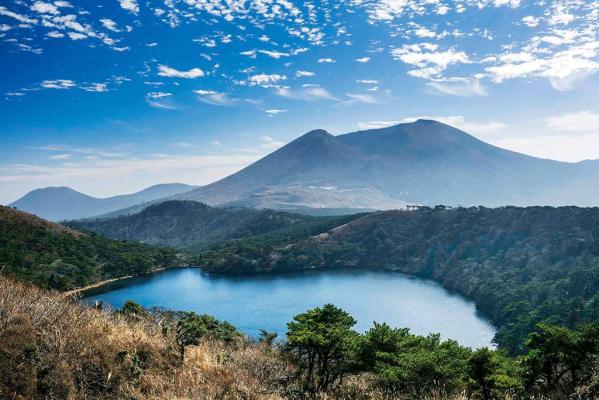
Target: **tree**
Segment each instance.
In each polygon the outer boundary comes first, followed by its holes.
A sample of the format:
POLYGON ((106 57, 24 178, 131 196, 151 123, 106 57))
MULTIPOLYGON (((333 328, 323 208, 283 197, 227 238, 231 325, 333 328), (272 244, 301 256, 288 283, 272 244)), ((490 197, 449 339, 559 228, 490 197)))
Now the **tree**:
POLYGON ((526 343, 529 351, 523 360, 527 368, 526 375, 528 388, 538 390, 550 397, 566 397, 575 392, 577 386, 590 380, 595 371, 596 365, 599 360, 599 323, 584 325, 580 325, 575 332, 566 328, 548 324, 539 324, 536 331, 530 334, 526 343))
POLYGON ((208 336, 212 336, 226 343, 232 342, 239 334, 236 328, 227 322, 221 322, 212 316, 205 314, 199 315, 193 312, 186 312, 182 318, 178 320, 176 330, 176 340, 180 350, 181 363, 184 361, 185 351, 185 347, 191 345, 198 345, 203 337, 208 336))
POLYGON ((134 318, 140 318, 147 315, 147 311, 139 304, 131 300, 129 300, 124 303, 123 307, 119 311, 120 313, 126 316, 134 318))
POLYGON ((278 332, 270 332, 266 330, 262 329, 261 328, 260 333, 259 342, 265 345, 266 347, 271 348, 274 342, 278 336, 278 332))
POLYGON ((467 372, 468 376, 468 387, 470 396, 482 400, 492 400, 492 394, 496 386, 495 376, 496 370, 498 366, 495 359, 492 351, 487 348, 482 348, 475 351, 469 359, 467 372))
POLYGON ((331 304, 328 304, 321 308, 316 308, 295 316, 293 322, 288 323, 287 348, 292 353, 300 368, 300 372, 303 376, 304 389, 310 393, 314 393, 328 390, 341 383, 344 375, 351 369, 354 364, 357 342, 360 335, 351 329, 357 323, 349 314, 331 304))

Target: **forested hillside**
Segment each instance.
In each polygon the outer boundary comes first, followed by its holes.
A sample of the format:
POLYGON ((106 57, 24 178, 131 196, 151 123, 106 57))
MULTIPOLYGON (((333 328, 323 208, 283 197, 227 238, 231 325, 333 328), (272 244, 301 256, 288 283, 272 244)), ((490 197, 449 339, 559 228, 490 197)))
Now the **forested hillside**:
POLYGON ((70 227, 91 231, 103 236, 123 240, 133 240, 145 243, 195 251, 204 249, 211 245, 229 240, 259 236, 263 238, 293 239, 324 232, 359 216, 318 217, 268 210, 261 210, 233 207, 217 208, 193 201, 166 201, 146 208, 135 214, 106 219, 75 221, 67 222, 70 227))
POLYGON ((177 256, 173 250, 151 246, 133 242, 125 242, 108 239, 92 234, 83 233, 8 207, 0 206, 0 268, 4 274, 12 275, 19 279, 35 283, 40 286, 66 290, 87 285, 101 280, 146 272, 159 267, 167 267, 174 264, 177 256))
POLYGON ((546 321, 572 327, 581 322, 599 320, 599 209, 570 207, 531 207, 527 208, 507 207, 491 209, 481 207, 449 209, 438 207, 409 211, 392 211, 369 214, 322 234, 298 241, 277 243, 254 240, 235 241, 215 248, 198 256, 197 263, 208 270, 223 273, 267 273, 307 269, 348 268, 389 269, 432 279, 455 291, 474 299, 480 310, 490 317, 499 329, 496 340, 500 346, 514 352, 521 352, 523 340, 538 322, 546 321))

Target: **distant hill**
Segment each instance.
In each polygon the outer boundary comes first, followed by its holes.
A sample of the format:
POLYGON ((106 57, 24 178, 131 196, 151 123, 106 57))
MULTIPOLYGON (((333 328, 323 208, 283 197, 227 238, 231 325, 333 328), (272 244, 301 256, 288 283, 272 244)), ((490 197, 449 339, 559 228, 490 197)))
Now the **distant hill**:
POLYGON ((67 187, 50 187, 34 190, 9 205, 52 221, 58 221, 90 217, 133 206, 138 205, 158 199, 168 197, 191 190, 194 186, 177 183, 155 185, 135 193, 104 198, 98 198, 86 195, 67 187))
POLYGON ((433 280, 474 300, 478 308, 491 318, 499 329, 496 339, 502 347, 518 352, 525 337, 540 322, 550 322, 572 327, 582 322, 599 321, 599 208, 559 207, 536 207, 468 208, 446 209, 438 207, 409 211, 385 211, 364 215, 320 234, 279 243, 241 240, 220 245, 201 254, 194 262, 208 271, 237 274, 267 273, 342 268, 392 270, 433 280))
POLYGON ((214 244, 228 240, 261 236, 279 240, 319 233, 359 216, 319 217, 268 210, 259 210, 235 207, 214 208, 198 202, 190 201, 166 201, 158 204, 150 205, 138 213, 111 218, 93 219, 66 222, 70 227, 94 232, 103 236, 123 240, 133 240, 145 243, 191 250, 198 250, 214 244))
POLYGON ((211 205, 238 205, 262 208, 331 207, 335 208, 384 209, 400 208, 407 204, 434 205, 438 204, 499 206, 504 205, 595 205, 599 196, 599 161, 567 163, 537 158, 495 147, 453 127, 432 120, 420 120, 386 128, 363 131, 334 136, 323 130, 311 131, 242 170, 214 183, 174 196, 174 199, 199 201, 211 205))
POLYGON ((177 256, 174 251, 132 242, 122 242, 80 232, 56 223, 50 222, 33 215, 0 205, 0 268, 3 274, 13 275, 19 279, 35 283, 41 286, 64 290, 80 287, 102 280, 147 272, 158 267, 166 267, 177 263, 177 256))

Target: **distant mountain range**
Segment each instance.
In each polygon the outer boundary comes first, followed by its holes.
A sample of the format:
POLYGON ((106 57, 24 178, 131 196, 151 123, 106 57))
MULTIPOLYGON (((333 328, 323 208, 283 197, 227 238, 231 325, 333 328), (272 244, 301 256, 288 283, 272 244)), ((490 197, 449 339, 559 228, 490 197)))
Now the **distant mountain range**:
POLYGON ((121 209, 142 204, 191 190, 194 186, 177 183, 155 185, 135 193, 104 198, 97 198, 79 192, 67 187, 50 187, 33 190, 8 206, 34 214, 42 218, 52 221, 58 221, 83 218, 104 214, 121 209))
POLYGON ((399 208, 407 204, 433 205, 437 204, 498 206, 503 205, 596 205, 599 193, 599 162, 591 161, 568 163, 537 158, 495 147, 453 127, 431 120, 419 120, 415 122, 334 136, 323 130, 311 131, 244 169, 216 182, 173 197, 177 199, 201 201, 210 205, 240 205, 259 208, 336 207, 371 209, 384 209, 399 208))
POLYGON ((309 132, 238 172, 206 186, 194 187, 180 184, 158 185, 134 194, 101 199, 90 197, 66 188, 50 188, 35 190, 11 205, 51 220, 76 219, 105 214, 110 217, 138 212, 151 203, 167 200, 192 200, 214 206, 239 206, 304 212, 308 210, 335 210, 330 214, 380 209, 401 208, 409 204, 422 205, 442 204, 455 206, 548 205, 567 205, 590 206, 597 205, 599 196, 599 160, 569 163, 533 157, 496 147, 448 125, 430 120, 419 120, 415 122, 334 136, 323 130, 309 132))

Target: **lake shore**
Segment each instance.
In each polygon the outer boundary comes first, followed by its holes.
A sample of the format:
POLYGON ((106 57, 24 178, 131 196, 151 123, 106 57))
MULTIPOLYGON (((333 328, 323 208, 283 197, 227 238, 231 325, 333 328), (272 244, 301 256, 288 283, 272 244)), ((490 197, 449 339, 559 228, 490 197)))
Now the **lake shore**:
POLYGON ((168 269, 164 267, 154 269, 145 273, 141 275, 128 275, 104 280, 82 287, 63 292, 64 297, 68 297, 75 296, 83 293, 89 290, 97 288, 116 282, 123 280, 132 278, 148 274, 159 272, 168 269))

